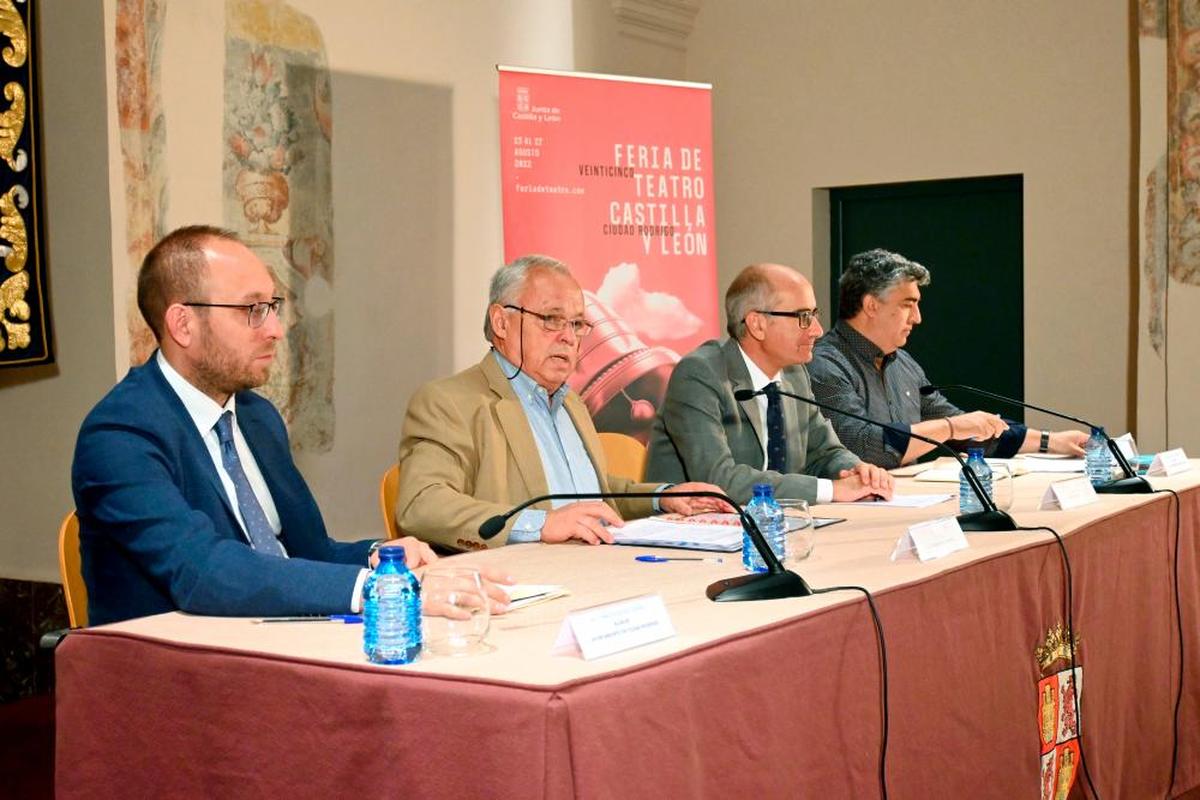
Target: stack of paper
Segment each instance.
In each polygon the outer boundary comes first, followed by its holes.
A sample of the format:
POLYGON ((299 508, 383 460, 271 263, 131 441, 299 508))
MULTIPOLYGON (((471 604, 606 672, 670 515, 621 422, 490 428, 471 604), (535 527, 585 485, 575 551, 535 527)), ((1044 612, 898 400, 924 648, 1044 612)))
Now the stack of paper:
POLYGON ((1079 458, 1055 457, 1051 454, 1042 454, 1038 455, 1030 454, 1024 458, 1025 467, 1031 472, 1058 473, 1066 473, 1083 472, 1087 469, 1085 459, 1079 458))
MULTIPOLYGON (((690 516, 667 514, 627 522, 622 528, 612 529, 614 544, 706 550, 722 552, 734 552, 741 549, 743 532, 740 518, 735 513, 709 513, 690 516)), ((814 529, 845 521, 841 518, 813 516, 814 529)), ((795 516, 785 516, 788 531, 793 531, 805 526, 807 519, 795 516)))
POLYGON ((669 515, 645 518, 627 522, 622 528, 612 530, 615 544, 693 549, 732 552, 740 550, 742 545, 742 529, 740 521, 736 514, 705 514, 692 517, 680 517, 669 515))
MULTIPOLYGON (((961 469, 955 462, 945 463, 941 463, 916 475, 914 480, 931 482, 959 483, 961 469)), ((1003 470, 996 467, 1007 467, 1009 473, 1014 477, 1033 471, 1042 471, 1033 468, 1023 459, 1008 459, 986 458, 985 460, 993 469, 993 480, 1003 480, 1006 476, 1003 470)))

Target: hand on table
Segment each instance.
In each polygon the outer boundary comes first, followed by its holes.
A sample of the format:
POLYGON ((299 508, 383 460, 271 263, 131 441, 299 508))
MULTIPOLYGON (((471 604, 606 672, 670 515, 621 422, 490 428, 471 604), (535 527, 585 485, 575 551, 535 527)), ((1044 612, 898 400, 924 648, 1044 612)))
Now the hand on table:
MULTIPOLYGON (((435 590, 423 585, 422 598, 422 613, 428 616, 440 616, 452 619, 470 619, 469 607, 477 607, 483 601, 473 580, 465 575, 452 581, 439 581, 435 590)), ((509 610, 509 595, 501 586, 516 584, 514 578, 498 567, 479 567, 480 582, 485 592, 491 615, 503 614, 509 610)))
POLYGON ((1051 432, 1049 436, 1049 452, 1077 457, 1084 457, 1086 444, 1089 438, 1089 434, 1076 430, 1065 430, 1067 431, 1051 432))
POLYGON ((887 500, 892 499, 894 488, 894 478, 886 471, 879 467, 863 462, 850 469, 840 471, 838 479, 833 481, 833 498, 835 502, 850 502, 875 496, 887 500))
MULTIPOLYGON (((436 561, 438 557, 429 545, 411 536, 405 536, 396 539, 383 542, 378 549, 389 547, 400 547, 404 549, 406 563, 410 570, 436 561)), ((378 551, 371 554, 369 561, 371 568, 377 568, 379 561, 378 551)))
POLYGON ((541 541, 549 543, 561 543, 575 538, 590 544, 612 543, 613 537, 606 526, 620 527, 625 524, 618 513, 605 503, 598 501, 585 501, 572 503, 547 512, 541 532, 541 541))
POLYGON ((664 512, 681 514, 685 516, 711 512, 734 513, 734 508, 727 502, 719 498, 711 497, 694 497, 678 496, 678 492, 712 492, 724 495, 725 493, 718 487, 712 484, 697 482, 688 482, 673 486, 662 493, 659 498, 659 507, 664 512))

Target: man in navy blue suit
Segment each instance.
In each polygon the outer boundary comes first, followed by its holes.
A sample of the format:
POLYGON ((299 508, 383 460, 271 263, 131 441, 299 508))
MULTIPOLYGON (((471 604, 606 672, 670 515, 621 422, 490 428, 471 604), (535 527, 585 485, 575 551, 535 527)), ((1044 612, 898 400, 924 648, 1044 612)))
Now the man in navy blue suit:
MULTIPOLYGON (((145 365, 132 369, 87 416, 78 436, 71 480, 80 524, 82 566, 89 597, 89 622, 99 624, 178 609, 204 615, 253 616, 357 612, 362 585, 375 541, 341 542, 328 537, 317 504, 291 458, 283 420, 269 401, 250 391, 266 382, 282 329, 275 283, 265 265, 228 230, 193 225, 170 233, 147 254, 138 276, 138 306, 160 345, 145 365)), ((408 537, 384 544, 404 547, 408 564, 414 567, 437 558, 427 545, 408 537)))

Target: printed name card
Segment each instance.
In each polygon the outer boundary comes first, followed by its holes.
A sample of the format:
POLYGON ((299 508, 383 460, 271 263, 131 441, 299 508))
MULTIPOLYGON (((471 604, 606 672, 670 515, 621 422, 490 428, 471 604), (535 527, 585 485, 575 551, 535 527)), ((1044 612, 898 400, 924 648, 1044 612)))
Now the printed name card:
POLYGON ((1096 501, 1098 497, 1087 475, 1076 478, 1051 483, 1043 496, 1038 510, 1051 510, 1058 509, 1067 510, 1083 506, 1096 501))
POLYGON ((952 516, 923 522, 910 526, 907 532, 899 538, 890 557, 892 561, 896 561, 915 557, 922 562, 932 560, 969 547, 967 540, 956 518, 952 516))
POLYGON ((1191 466, 1183 448, 1177 448, 1167 451, 1156 453, 1147 473, 1152 476, 1168 476, 1178 474, 1190 470, 1191 466))
POLYGON ((661 595, 655 594, 635 597, 571 612, 565 618, 551 652, 555 655, 581 654, 586 661, 609 655, 668 638, 676 634, 661 595))
MULTIPOLYGON (((1127 432, 1123 435, 1114 439, 1114 441, 1126 459, 1132 463, 1137 457, 1136 445, 1132 434, 1127 432)), ((1115 457, 1112 460, 1114 465, 1117 463, 1115 457)))

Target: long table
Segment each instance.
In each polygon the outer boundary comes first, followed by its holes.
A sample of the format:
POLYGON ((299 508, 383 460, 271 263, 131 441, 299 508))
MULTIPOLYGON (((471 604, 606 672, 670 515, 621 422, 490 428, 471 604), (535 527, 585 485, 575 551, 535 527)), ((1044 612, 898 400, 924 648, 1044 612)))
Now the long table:
MULTIPOLYGON (((172 613, 71 633, 57 651, 57 790, 60 797, 94 796, 102 786, 129 796, 361 796, 531 798, 876 797, 882 724, 880 656, 863 596, 851 591, 767 602, 714 604, 704 597, 705 585, 740 571, 737 556, 723 564, 634 562, 647 549, 533 544, 455 556, 455 563, 502 565, 525 583, 566 583, 571 596, 492 619, 490 654, 458 659, 429 657, 404 668, 365 664, 357 625, 274 625, 172 613), (670 639, 595 661, 549 654, 567 611, 645 593, 662 595, 678 634, 670 639)), ((1038 648, 1052 628, 1065 622, 1063 561, 1058 546, 1047 532, 968 534, 970 548, 930 562, 888 560, 897 538, 914 522, 955 513, 950 502, 921 510, 825 505, 816 512, 850 519, 817 532, 816 550, 796 567, 813 587, 861 584, 876 597, 887 643, 890 719, 887 778, 891 798, 1039 796, 1038 648)), ((1175 691, 1180 672, 1174 601, 1175 508, 1169 496, 1106 496, 1073 512, 1036 510, 1051 476, 1031 474, 1015 478, 1013 515, 1022 526, 1050 525, 1063 534, 1073 574, 1074 625, 1080 640, 1084 756, 1093 782, 1103 797, 1179 797, 1200 785, 1200 566, 1197 555, 1200 470, 1151 482, 1181 493, 1178 566, 1185 658, 1176 779, 1169 792, 1175 691)), ((900 493, 954 492, 955 485, 901 481, 900 493)))

